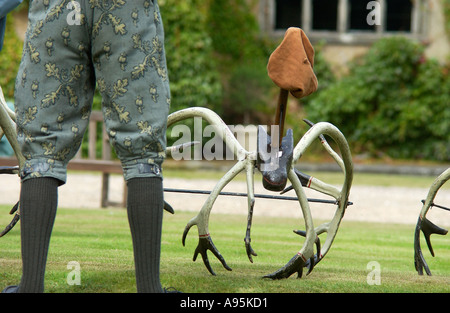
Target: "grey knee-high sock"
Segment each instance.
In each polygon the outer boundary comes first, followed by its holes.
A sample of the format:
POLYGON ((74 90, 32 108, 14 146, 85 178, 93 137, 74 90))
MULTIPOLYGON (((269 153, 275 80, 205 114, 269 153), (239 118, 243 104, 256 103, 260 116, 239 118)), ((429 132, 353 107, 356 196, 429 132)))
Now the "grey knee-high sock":
POLYGON ((33 178, 23 182, 21 187, 20 204, 21 245, 22 255, 22 276, 18 292, 35 293, 44 292, 44 277, 48 251, 51 234, 57 210, 57 189, 59 185, 58 180, 51 178, 33 178))
POLYGON ((132 237, 135 265, 135 270, 137 290, 140 293, 158 293, 162 292, 159 273, 160 269, 160 259, 161 239, 163 212, 164 203, 163 198, 162 179, 154 177, 147 178, 138 178, 130 179, 127 183, 128 188, 127 207, 128 218, 132 237))

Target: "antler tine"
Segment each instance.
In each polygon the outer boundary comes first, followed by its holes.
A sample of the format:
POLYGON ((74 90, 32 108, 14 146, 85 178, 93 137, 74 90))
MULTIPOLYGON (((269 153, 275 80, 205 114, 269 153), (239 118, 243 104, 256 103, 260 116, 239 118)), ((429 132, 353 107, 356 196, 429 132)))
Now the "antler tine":
MULTIPOLYGON (((345 173, 345 167, 342 159, 332 148, 329 144, 324 136, 325 135, 320 134, 319 139, 321 143, 325 149, 333 158, 339 166, 344 173, 345 173)), ((311 127, 315 125, 314 123, 306 119, 303 121, 311 127)))
POLYGON ((165 150, 166 155, 167 157, 172 156, 174 152, 177 152, 182 153, 184 150, 193 146, 199 145, 201 143, 198 141, 192 141, 194 142, 189 142, 180 144, 175 146, 167 147, 165 150))
POLYGON ((19 220, 20 218, 19 202, 17 202, 10 212, 11 215, 15 213, 16 213, 11 221, 0 234, 0 238, 7 234, 10 230, 12 230, 19 220))
POLYGON ((434 258, 434 252, 431 244, 430 237, 431 234, 435 234, 446 235, 448 231, 435 225, 426 218, 426 215, 431 207, 439 189, 450 179, 450 167, 435 179, 428 192, 426 200, 422 200, 423 204, 416 227, 414 237, 414 259, 415 267, 419 275, 423 275, 423 269, 425 269, 427 275, 431 276, 431 272, 421 250, 420 241, 420 231, 422 231, 431 254, 434 258))
MULTIPOLYGON (((320 262, 321 258, 321 245, 319 235, 318 233, 315 240, 315 243, 317 252, 316 254, 306 261, 305 265, 308 269, 308 271, 306 275, 309 275, 312 271, 313 270, 315 265, 320 262)), ((301 230, 294 230, 294 233, 306 238, 306 232, 301 230)))
POLYGON ((19 220, 20 219, 20 215, 18 214, 16 214, 13 218, 11 222, 10 222, 0 234, 0 238, 7 234, 11 230, 12 230, 19 220))
POLYGON ((203 261, 209 272, 213 275, 215 274, 211 267, 207 254, 207 250, 210 250, 220 261, 225 269, 231 271, 231 268, 226 263, 224 259, 215 246, 210 236, 208 226, 210 213, 214 203, 221 191, 236 175, 242 171, 250 160, 248 159, 239 161, 234 165, 216 185, 210 194, 197 216, 190 220, 185 229, 182 240, 184 245, 187 234, 189 230, 193 225, 197 225, 198 228, 199 240, 196 250, 195 249, 193 260, 197 259, 198 254, 201 254, 203 261))
POLYGON ((423 275, 423 270, 424 268, 428 276, 432 275, 428 265, 423 255, 420 243, 420 231, 422 231, 424 235, 427 245, 432 256, 435 257, 434 252, 431 244, 430 235, 433 234, 445 235, 449 232, 447 230, 439 227, 434 224, 425 217, 419 217, 415 230, 414 239, 414 248, 415 252, 414 255, 414 259, 415 267, 419 275, 423 275))
POLYGON ((253 214, 253 211, 255 203, 254 188, 253 165, 252 163, 247 163, 246 166, 247 190, 248 198, 247 196, 248 202, 248 211, 247 226, 246 235, 244 239, 247 255, 251 263, 253 263, 253 259, 252 256, 258 256, 254 251, 251 246, 251 238, 250 234, 251 230, 253 214))
POLYGON ((19 167, 17 166, 12 166, 14 167, 8 166, 0 166, 0 174, 19 174, 19 167))
POLYGON ((14 122, 16 121, 16 117, 15 112, 8 107, 5 99, 4 96, 1 86, 0 87, 0 103, 4 108, 6 111, 8 115, 14 122))
POLYGON ((445 235, 448 233, 448 230, 442 228, 434 224, 430 221, 424 217, 422 221, 421 229, 423 233, 426 240, 427 245, 432 256, 434 257, 434 252, 431 243, 430 239, 430 235, 434 234, 445 235))
POLYGON ((16 119, 15 114, 6 104, 6 102, 4 99, 3 93, 0 86, 0 123, 2 130, 6 136, 14 151, 19 163, 19 165, 22 169, 25 159, 21 152, 18 142, 16 133, 15 128, 16 127, 15 122, 16 119))

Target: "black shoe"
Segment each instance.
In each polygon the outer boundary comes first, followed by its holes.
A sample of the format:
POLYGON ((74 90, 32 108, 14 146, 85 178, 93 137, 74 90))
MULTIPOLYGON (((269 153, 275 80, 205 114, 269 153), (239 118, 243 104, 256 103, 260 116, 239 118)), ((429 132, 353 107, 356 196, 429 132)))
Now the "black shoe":
POLYGON ((163 293, 181 293, 183 292, 179 291, 172 287, 168 287, 170 288, 163 288, 163 293))
POLYGON ((19 286, 9 286, 5 288, 1 293, 18 293, 19 286))

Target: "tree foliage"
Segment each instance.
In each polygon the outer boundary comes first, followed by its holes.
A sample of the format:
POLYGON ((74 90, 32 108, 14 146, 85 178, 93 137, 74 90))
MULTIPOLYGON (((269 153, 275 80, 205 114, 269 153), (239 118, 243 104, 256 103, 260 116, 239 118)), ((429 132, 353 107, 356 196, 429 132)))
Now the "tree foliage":
POLYGON ((4 95, 7 99, 13 99, 14 95, 15 81, 20 62, 22 55, 23 42, 19 39, 14 29, 13 20, 12 16, 7 16, 7 23, 4 40, 2 51, 0 53, 0 85, 3 91, 4 95))
POLYGON ((220 61, 219 65, 224 93, 221 101, 222 117, 228 124, 237 124, 264 123, 271 114, 274 107, 271 102, 273 84, 269 78, 266 71, 267 62, 273 43, 261 36, 258 23, 253 12, 252 3, 246 0, 210 0, 207 18, 208 24, 208 31, 212 40, 216 58, 220 61))
POLYGON ((172 0, 160 0, 159 3, 164 24, 166 40, 165 41, 166 53, 172 97, 171 107, 172 111, 194 106, 217 108, 217 104, 222 94, 221 80, 213 54, 212 41, 207 30, 205 11, 207 7, 206 0, 186 0, 182 1, 172 0))
POLYGON ((446 32, 448 37, 450 37, 450 0, 443 0, 443 9, 445 20, 445 26, 446 32))

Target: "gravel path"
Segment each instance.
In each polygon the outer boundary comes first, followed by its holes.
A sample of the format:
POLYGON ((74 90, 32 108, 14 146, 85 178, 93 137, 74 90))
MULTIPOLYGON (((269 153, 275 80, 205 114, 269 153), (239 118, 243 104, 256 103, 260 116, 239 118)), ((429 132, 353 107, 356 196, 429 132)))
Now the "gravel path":
MULTIPOLYGON (((388 223, 415 224, 421 209, 421 200, 426 197, 429 189, 423 188, 389 187, 376 186, 353 186, 351 191, 350 200, 355 204, 348 207, 344 220, 349 221, 362 221, 388 223)), ((59 206, 66 208, 98 208, 100 203, 101 175, 89 174, 70 173, 67 184, 61 187, 59 191, 59 206)), ((277 216, 301 218, 302 214, 298 203, 294 201, 288 201, 257 199, 254 211, 255 216, 277 216)), ((201 208, 207 196, 177 193, 165 193, 165 199, 177 211, 192 211, 194 216, 201 208)), ((236 214, 247 215, 247 205, 246 198, 221 196, 217 200, 211 213, 236 214)), ((1 175, 2 187, 0 191, 0 204, 13 204, 18 200, 20 186, 19 179, 12 175, 1 175)), ((194 180, 166 178, 163 185, 168 188, 177 188, 211 190, 216 182, 212 180, 194 180)), ((434 223, 442 227, 450 227, 450 214, 446 211, 434 208, 427 215, 434 223)), ((123 180, 121 176, 112 176, 110 187, 111 200, 121 202, 123 193, 123 180)), ((311 207, 313 217, 318 219, 329 218, 334 214, 334 206, 313 203, 311 207)), ((436 203, 450 204, 450 188, 440 190, 436 199, 436 203)), ((224 191, 246 192, 246 182, 231 182, 224 191)), ((259 181, 255 181, 255 193, 269 194, 259 181)), ((305 188, 306 195, 311 198, 324 198, 321 194, 305 188)), ((7 211, 0 214, 7 214, 7 211)))

